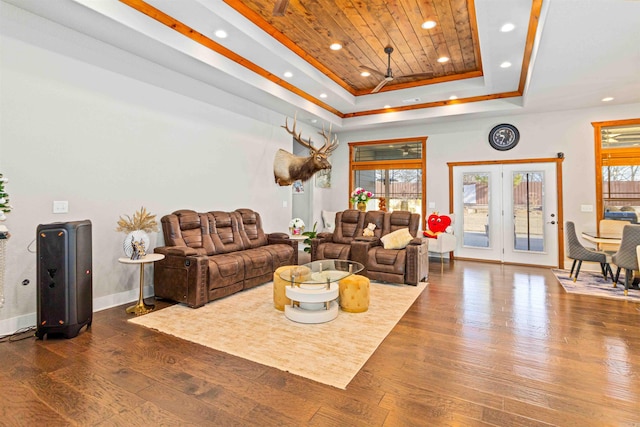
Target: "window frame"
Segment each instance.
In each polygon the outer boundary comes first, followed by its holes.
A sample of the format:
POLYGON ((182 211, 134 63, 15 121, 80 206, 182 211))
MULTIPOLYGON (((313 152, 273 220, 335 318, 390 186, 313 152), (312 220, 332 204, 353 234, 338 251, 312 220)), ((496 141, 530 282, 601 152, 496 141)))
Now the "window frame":
POLYGON ((598 230, 600 220, 604 218, 603 180, 602 167, 606 165, 615 166, 640 165, 640 147, 636 148, 631 147, 617 148, 602 148, 602 128, 619 126, 640 125, 640 118, 610 121, 596 122, 591 123, 594 129, 595 165, 596 206, 596 222, 598 230))
POLYGON ((350 195, 354 189, 355 177, 355 172, 360 170, 393 169, 421 169, 422 174, 421 185, 421 190, 422 196, 421 207, 422 227, 425 228, 426 204, 426 144, 428 136, 419 136, 418 137, 394 139, 376 140, 369 141, 349 142, 349 186, 347 190, 347 198, 349 206, 351 206, 350 195), (405 144, 411 142, 417 142, 421 144, 421 158, 417 159, 409 159, 369 161, 355 161, 355 148, 363 146, 380 145, 387 144, 385 145, 405 144))

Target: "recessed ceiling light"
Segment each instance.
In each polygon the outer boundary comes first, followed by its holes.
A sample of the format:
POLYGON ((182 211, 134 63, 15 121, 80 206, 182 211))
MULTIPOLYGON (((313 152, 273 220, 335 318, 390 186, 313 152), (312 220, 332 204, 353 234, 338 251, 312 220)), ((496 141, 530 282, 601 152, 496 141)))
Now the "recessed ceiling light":
POLYGON ((342 49, 342 45, 339 43, 334 43, 330 45, 330 49, 336 51, 342 49))
POLYGON ((502 68, 507 68, 511 67, 512 64, 510 62, 506 61, 500 64, 501 69, 502 68))
POLYGON ((359 74, 363 77, 367 77, 371 75, 371 73, 367 71, 363 71, 359 74))
POLYGON ((385 104, 383 108, 387 109, 391 108, 391 106, 387 104, 386 106, 385 104))
POLYGON ((448 62, 450 59, 447 57, 443 57, 445 56, 438 58, 437 62, 442 63, 448 62))
POLYGON ((452 95, 448 98, 451 100, 455 100, 459 98, 455 95, 452 95))
POLYGON ((293 73, 289 71, 287 71, 284 74, 284 76, 285 78, 289 78, 293 77, 293 73))
POLYGON ((327 98, 327 94, 325 93, 321 93, 320 96, 320 98, 327 98))
POLYGON ((507 23, 503 25, 500 30, 502 32, 508 32, 512 31, 515 27, 515 25, 511 23, 507 23))
POLYGON ((317 123, 318 120, 316 119, 311 119, 311 123, 317 123))
POLYGON ((225 38, 229 35, 223 30, 218 30, 216 31, 215 32, 215 36, 219 38, 225 38))
POLYGON ((430 20, 426 20, 428 21, 423 22, 421 26, 424 29, 431 29, 435 27, 437 25, 435 21, 430 20))
POLYGON ((606 97, 601 100, 604 102, 609 102, 613 100, 615 98, 611 97, 606 97))

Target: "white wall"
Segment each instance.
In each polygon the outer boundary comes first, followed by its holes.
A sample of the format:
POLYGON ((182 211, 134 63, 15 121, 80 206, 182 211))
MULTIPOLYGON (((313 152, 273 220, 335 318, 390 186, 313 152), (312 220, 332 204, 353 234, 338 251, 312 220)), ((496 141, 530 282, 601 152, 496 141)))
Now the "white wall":
MULTIPOLYGON (((443 123, 405 126, 340 133, 341 146, 335 155, 347 164, 341 169, 348 170, 347 146, 349 142, 427 136, 427 202, 435 202, 435 210, 443 213, 449 210, 448 186, 448 162, 543 158, 556 157, 559 151, 566 155, 563 163, 564 219, 574 221, 578 230, 596 230, 595 193, 594 133, 591 122, 636 118, 640 117, 640 104, 534 114, 511 115, 507 117, 499 117, 449 121, 443 123), (501 153, 491 148, 488 142, 488 134, 491 128, 500 123, 511 123, 520 130, 520 142, 514 149, 501 153), (592 213, 581 212, 580 205, 592 205, 595 209, 592 213)), ((342 189, 348 185, 348 174, 336 174, 334 181, 335 187, 342 189)), ((334 196, 345 198, 344 190, 336 190, 334 196)))
MULTIPOLYGON (((94 310, 137 299, 138 269, 116 262, 122 254, 123 233, 114 231, 120 215, 131 215, 143 205, 159 218, 177 209, 212 210, 231 210, 242 207, 252 208, 261 213, 266 231, 286 231, 291 217, 291 188, 274 185, 273 158, 279 148, 292 150, 291 137, 279 126, 252 119, 92 65, 14 38, 5 29, 0 39, 2 50, 0 92, 0 170, 10 181, 6 187, 14 207, 5 224, 13 235, 9 241, 5 279, 5 304, 0 310, 0 334, 11 332, 19 327, 35 324, 36 296, 36 261, 34 240, 38 224, 85 219, 91 219, 93 226, 93 280, 94 310), (69 201, 69 214, 52 214, 53 200, 69 201), (30 285, 20 285, 25 278, 30 285)), ((152 247, 163 243, 161 234, 152 236, 152 247)), ((260 108, 238 98, 237 103, 246 105, 246 111, 260 108)), ((147 273, 146 284, 151 285, 152 275, 147 273)), ((283 116, 276 121, 284 124, 283 116)))

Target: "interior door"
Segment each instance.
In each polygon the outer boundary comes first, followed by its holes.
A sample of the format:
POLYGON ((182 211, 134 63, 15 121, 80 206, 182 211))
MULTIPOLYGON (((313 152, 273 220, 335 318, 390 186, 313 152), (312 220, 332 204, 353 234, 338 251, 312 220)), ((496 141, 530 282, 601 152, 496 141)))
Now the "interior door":
POLYGON ((505 239, 504 244, 504 262, 557 266, 558 260, 557 218, 558 214, 557 195, 557 181, 555 163, 536 163, 534 164, 515 164, 503 165, 503 185, 505 239))
POLYGON ((493 164, 454 167, 454 211, 456 215, 455 231, 458 237, 458 247, 455 253, 458 257, 479 259, 511 263, 552 266, 558 266, 557 181, 555 163, 533 163, 493 164))

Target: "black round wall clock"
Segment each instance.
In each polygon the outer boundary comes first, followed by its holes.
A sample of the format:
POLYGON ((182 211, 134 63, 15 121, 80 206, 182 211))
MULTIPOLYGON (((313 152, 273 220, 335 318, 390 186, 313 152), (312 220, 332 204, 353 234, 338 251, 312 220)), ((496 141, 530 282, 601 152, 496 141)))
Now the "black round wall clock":
POLYGON ((499 124, 491 129, 488 139, 491 146, 495 149, 501 151, 509 150, 515 147, 519 140, 519 131, 515 126, 508 124, 499 124))

